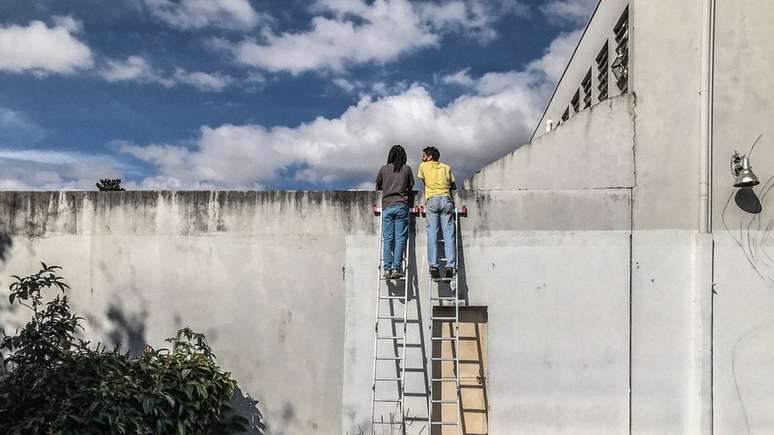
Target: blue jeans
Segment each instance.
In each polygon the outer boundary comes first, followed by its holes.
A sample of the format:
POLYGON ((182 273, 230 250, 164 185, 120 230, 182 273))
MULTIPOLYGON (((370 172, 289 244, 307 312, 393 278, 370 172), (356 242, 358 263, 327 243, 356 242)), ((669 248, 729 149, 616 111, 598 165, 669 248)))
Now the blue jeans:
POLYGON ((384 270, 401 270, 401 264, 406 246, 408 233, 408 226, 409 208, 402 204, 396 204, 383 210, 383 226, 382 230, 383 234, 383 254, 384 270))
POLYGON ((443 234, 444 246, 444 250, 446 258, 446 267, 456 268, 456 243, 455 220, 455 207, 450 197, 446 196, 434 196, 429 199, 426 204, 427 233, 428 265, 431 267, 438 267, 437 249, 439 225, 443 234))

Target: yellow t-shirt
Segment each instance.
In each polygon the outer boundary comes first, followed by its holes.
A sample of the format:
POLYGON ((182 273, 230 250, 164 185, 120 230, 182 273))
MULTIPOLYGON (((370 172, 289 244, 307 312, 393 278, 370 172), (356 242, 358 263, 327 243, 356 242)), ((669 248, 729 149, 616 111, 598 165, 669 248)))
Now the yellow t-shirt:
POLYGON ((435 196, 450 196, 450 184, 455 181, 454 177, 449 166, 443 163, 436 161, 420 162, 418 169, 417 177, 423 180, 425 187, 425 199, 427 200, 435 196))

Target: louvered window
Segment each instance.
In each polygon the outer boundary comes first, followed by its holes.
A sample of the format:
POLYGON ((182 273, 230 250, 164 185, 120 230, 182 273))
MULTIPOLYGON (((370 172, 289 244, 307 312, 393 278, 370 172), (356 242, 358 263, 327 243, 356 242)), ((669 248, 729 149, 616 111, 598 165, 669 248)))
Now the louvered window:
POLYGON ((614 28, 616 44, 616 57, 611 66, 614 75, 616 80, 616 85, 623 95, 628 92, 628 62, 629 58, 628 47, 628 6, 618 21, 614 28))
POLYGON ((598 86, 597 85, 598 93, 598 100, 601 102, 608 98, 608 44, 606 40, 604 44, 596 58, 598 86))
POLYGON ((582 82, 583 102, 583 109, 590 107, 592 102, 592 83, 591 74, 592 72, 590 68, 582 82))
POLYGON ((577 113, 580 111, 580 96, 579 91, 576 91, 576 92, 571 101, 571 105, 573 109, 574 112, 577 113))

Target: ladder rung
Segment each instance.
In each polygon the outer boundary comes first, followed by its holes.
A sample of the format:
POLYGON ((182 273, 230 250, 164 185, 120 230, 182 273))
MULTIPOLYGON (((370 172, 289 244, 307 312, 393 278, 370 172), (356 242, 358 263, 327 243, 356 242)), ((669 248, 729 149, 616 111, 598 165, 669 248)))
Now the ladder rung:
POLYGON ((402 281, 406 279, 404 275, 403 277, 397 278, 387 278, 381 277, 380 280, 385 281, 402 281))
POLYGON ((441 341, 453 341, 457 339, 457 337, 431 337, 432 340, 441 341))
POLYGON ((432 378, 431 381, 434 382, 458 382, 456 378, 432 378))
POLYGON ((429 424, 434 425, 458 425, 458 422, 432 422, 429 424))
POLYGON ((398 403, 402 401, 402 399, 383 399, 379 398, 381 399, 374 399, 374 402, 387 403, 398 403))
POLYGON ((438 282, 438 281, 449 282, 454 280, 456 278, 435 278, 431 280, 438 282))
POLYGON ((455 400, 431 400, 431 403, 436 403, 447 404, 452 403, 456 404, 458 402, 455 400))
POLYGON ((388 360, 393 361, 398 360, 402 360, 403 358, 402 356, 394 357, 381 357, 377 356, 376 359, 379 360, 388 360))
MULTIPOLYGON (((405 318, 402 316, 379 316, 378 319, 383 320, 402 320, 405 318)), ((407 318, 406 320, 408 320, 407 318)))
POLYGON ((432 297, 429 299, 433 300, 440 301, 450 301, 459 300, 455 297, 432 297))
POLYGON ((379 299, 395 300, 399 299, 401 300, 405 299, 405 296, 379 296, 379 299))
POLYGON ((376 339, 379 340, 402 340, 405 338, 402 336, 377 336, 376 339))
POLYGON ((435 357, 431 358, 431 361, 436 361, 447 362, 458 361, 454 358, 440 358, 435 357))
POLYGON ((373 380, 378 381, 400 381, 403 379, 399 377, 395 378, 376 378, 373 380))
POLYGON ((452 320, 457 321, 457 318, 455 317, 431 317, 431 320, 452 320))
POLYGON ((405 422, 395 421, 372 421, 372 424, 376 424, 395 425, 403 425, 404 423, 405 422))

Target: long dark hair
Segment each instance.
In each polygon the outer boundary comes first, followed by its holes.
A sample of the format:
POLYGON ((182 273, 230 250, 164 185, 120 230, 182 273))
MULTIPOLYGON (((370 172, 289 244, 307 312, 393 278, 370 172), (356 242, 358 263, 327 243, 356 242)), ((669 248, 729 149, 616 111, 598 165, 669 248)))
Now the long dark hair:
POLYGON ((388 153, 387 164, 393 164, 393 172, 400 172, 407 161, 407 155, 405 149, 400 145, 393 145, 388 153))

